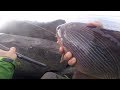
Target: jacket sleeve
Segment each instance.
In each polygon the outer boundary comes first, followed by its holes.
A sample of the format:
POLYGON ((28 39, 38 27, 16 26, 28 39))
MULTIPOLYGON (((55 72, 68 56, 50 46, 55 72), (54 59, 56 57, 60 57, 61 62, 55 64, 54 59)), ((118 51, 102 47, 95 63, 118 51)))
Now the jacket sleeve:
POLYGON ((15 69, 15 61, 17 60, 13 60, 13 62, 9 62, 8 63, 7 58, 3 57, 0 57, 0 79, 12 79, 13 74, 15 69))

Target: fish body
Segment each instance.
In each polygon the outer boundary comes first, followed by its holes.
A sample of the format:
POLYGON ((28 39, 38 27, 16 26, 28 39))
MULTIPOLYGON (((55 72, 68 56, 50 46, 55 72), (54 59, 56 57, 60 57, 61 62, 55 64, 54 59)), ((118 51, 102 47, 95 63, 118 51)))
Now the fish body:
POLYGON ((70 22, 72 23, 68 23, 58 26, 57 31, 57 33, 60 39, 62 44, 67 50, 68 51, 72 52, 73 56, 76 57, 77 61, 76 66, 75 64, 76 71, 77 71, 89 76, 102 79, 116 79, 120 78, 120 32, 118 31, 110 30, 98 27, 91 27, 86 25, 88 24, 77 22, 70 22))

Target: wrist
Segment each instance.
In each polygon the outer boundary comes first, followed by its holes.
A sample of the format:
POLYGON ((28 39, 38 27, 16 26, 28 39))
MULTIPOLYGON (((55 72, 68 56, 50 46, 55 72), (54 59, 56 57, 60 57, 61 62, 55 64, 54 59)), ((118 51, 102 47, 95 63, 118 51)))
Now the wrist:
POLYGON ((16 60, 17 56, 16 54, 12 55, 11 55, 8 53, 6 53, 5 57, 13 60, 16 60))
POLYGON ((5 62, 10 63, 15 67, 16 65, 16 61, 8 57, 0 57, 0 61, 1 61, 5 62))

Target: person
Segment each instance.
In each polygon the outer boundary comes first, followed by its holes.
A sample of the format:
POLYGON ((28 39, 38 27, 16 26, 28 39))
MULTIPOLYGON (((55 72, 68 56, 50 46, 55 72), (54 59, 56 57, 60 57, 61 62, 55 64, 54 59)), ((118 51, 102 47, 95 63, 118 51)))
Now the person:
MULTIPOLYGON (((0 50, 0 79, 12 79, 16 65, 16 59, 17 57, 16 52, 16 48, 15 47, 11 47, 9 51, 5 51, 1 49, 0 50)), ((72 53, 68 51, 68 52, 64 54, 64 61, 65 59, 68 63, 68 65, 73 66, 76 62, 77 61, 75 57, 73 57, 72 53)), ((49 72, 45 74, 40 78, 43 79, 51 79, 49 78, 53 79, 56 79, 55 76, 58 76, 59 79, 62 79, 63 77, 52 72, 49 72)), ((98 22, 92 22, 87 24, 89 25, 87 26, 100 26, 102 25, 98 22)), ((64 49, 65 48, 60 46, 59 51, 62 55, 64 51, 64 49)), ((56 42, 59 44, 59 41, 56 42)))
POLYGON ((12 75, 13 76, 16 63, 16 61, 15 61, 17 57, 16 52, 16 48, 15 47, 11 47, 9 51, 5 51, 0 49, 0 79, 12 79, 12 75))

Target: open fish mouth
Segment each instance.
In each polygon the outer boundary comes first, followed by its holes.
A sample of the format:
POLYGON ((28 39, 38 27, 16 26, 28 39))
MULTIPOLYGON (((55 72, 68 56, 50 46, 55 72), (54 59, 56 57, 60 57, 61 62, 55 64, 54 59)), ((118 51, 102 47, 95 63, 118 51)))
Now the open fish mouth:
POLYGON ((72 52, 73 56, 76 57, 77 61, 77 62, 75 66, 77 70, 87 75, 92 76, 97 78, 106 79, 106 78, 109 79, 120 78, 120 32, 118 31, 114 31, 96 27, 88 27, 85 23, 73 22, 72 23, 68 23, 61 25, 57 28, 57 34, 59 39, 60 37, 60 42, 62 42, 64 47, 67 48, 68 51, 72 52))

